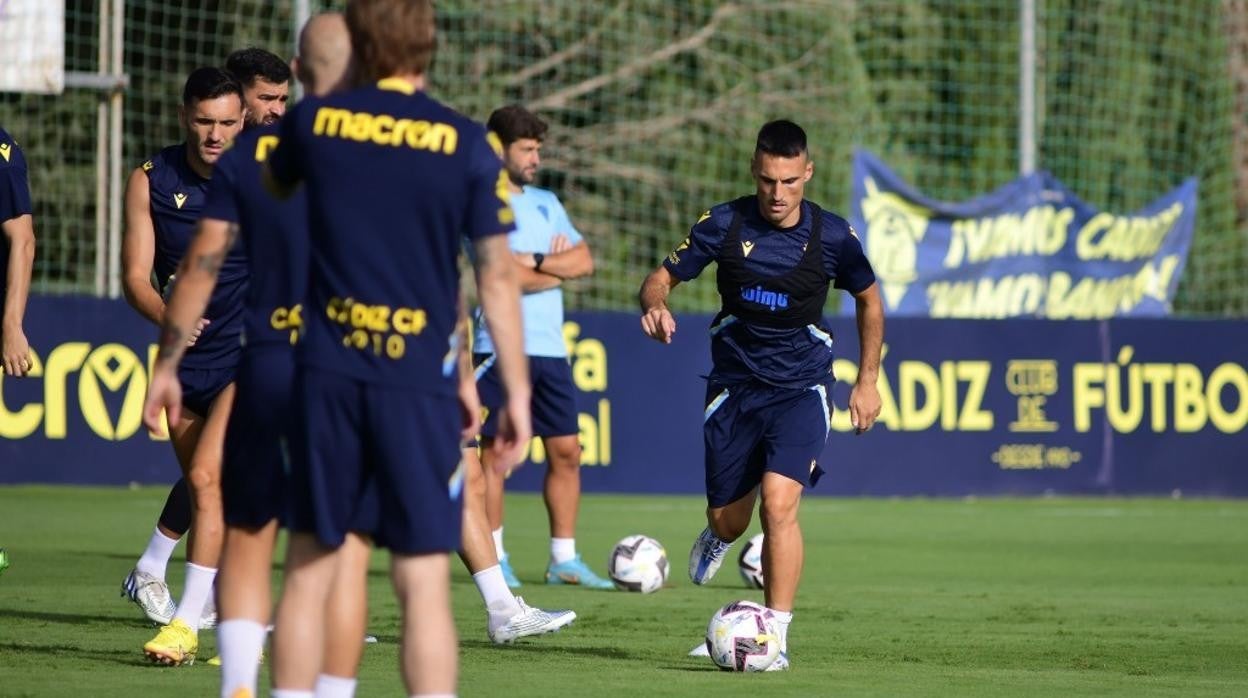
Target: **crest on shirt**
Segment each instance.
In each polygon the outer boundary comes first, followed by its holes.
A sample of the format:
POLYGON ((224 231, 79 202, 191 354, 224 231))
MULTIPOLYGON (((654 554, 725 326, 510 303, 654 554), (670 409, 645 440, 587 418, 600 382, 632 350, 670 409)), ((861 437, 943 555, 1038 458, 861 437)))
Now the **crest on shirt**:
POLYGON ((748 257, 752 251, 755 245, 754 241, 741 241, 743 256, 748 257))
POLYGON ((550 217, 548 208, 544 205, 538 205, 537 208, 542 215, 545 220, 549 221, 550 217))
POLYGON ((145 172, 150 172, 154 167, 154 161, 148 160, 141 165, 141 169, 145 172))
POLYGON ((690 238, 686 237, 668 256, 668 260, 673 264, 678 264, 680 260, 680 252, 686 249, 690 246, 690 238))
POLYGON ((0 143, 0 157, 4 158, 5 162, 9 162, 11 155, 11 144, 7 143, 0 143))
POLYGON ((182 208, 187 199, 187 194, 178 192, 173 194, 173 198, 176 205, 178 209, 182 208))

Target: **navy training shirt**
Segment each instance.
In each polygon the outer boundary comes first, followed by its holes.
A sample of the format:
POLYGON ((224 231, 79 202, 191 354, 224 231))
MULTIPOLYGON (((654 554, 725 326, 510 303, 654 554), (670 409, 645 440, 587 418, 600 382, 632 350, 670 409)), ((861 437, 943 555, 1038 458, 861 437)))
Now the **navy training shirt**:
MULTIPOLYGON (((782 388, 806 388, 824 379, 830 371, 833 357, 831 334, 815 324, 792 329, 763 326, 730 316, 723 317, 711 328, 712 380, 729 386, 755 380, 782 388)), ((702 215, 685 240, 664 260, 664 267, 681 282, 695 279, 710 263, 718 261, 735 213, 742 218, 738 233, 746 268, 762 276, 781 276, 796 267, 802 259, 810 236, 814 208, 803 200, 799 222, 790 228, 777 228, 760 214, 756 198, 752 195, 717 205, 702 215)), ((821 226, 822 266, 833 287, 855 293, 865 291, 876 279, 860 243, 846 220, 825 210, 821 226)))
MULTIPOLYGON (((175 273, 192 240, 207 197, 209 180, 199 176, 188 164, 185 143, 180 143, 163 149, 141 166, 149 181, 150 208, 155 234, 154 268, 162 295, 167 294, 170 279, 175 273)), ((227 256, 205 313, 210 323, 203 330, 195 345, 188 348, 181 366, 199 369, 223 369, 235 366, 240 352, 243 306, 247 282, 247 262, 241 245, 235 244, 227 256)))
POLYGON ((308 272, 307 230, 307 205, 303 190, 284 200, 272 196, 262 184, 261 165, 278 143, 278 126, 246 129, 216 163, 201 216, 238 225, 249 270, 243 326, 244 347, 272 345, 292 346, 297 339, 303 311, 299 305, 305 292, 308 272))
POLYGON ((321 98, 305 99, 282 118, 280 143, 268 159, 273 177, 284 186, 305 183, 309 208, 311 269, 304 311, 305 339, 300 345, 300 361, 306 366, 350 376, 358 380, 451 395, 455 390, 455 331, 459 282, 457 255, 463 237, 473 240, 515 229, 500 158, 484 127, 399 80, 384 80, 376 84, 321 98))
MULTIPOLYGON (((27 164, 22 150, 7 132, 0 128, 0 223, 14 219, 33 212, 28 180, 27 164)), ((2 313, 7 295, 7 273, 10 247, 7 237, 0 235, 4 239, 0 241, 0 313, 2 313)))

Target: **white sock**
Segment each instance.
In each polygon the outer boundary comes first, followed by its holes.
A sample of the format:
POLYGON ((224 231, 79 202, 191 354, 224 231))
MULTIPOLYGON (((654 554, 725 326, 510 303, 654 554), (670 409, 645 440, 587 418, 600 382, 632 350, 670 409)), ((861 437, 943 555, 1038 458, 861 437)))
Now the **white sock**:
POLYGON ((358 680, 353 677, 341 677, 321 673, 318 677, 315 689, 315 698, 353 698, 358 680))
POLYGON ((314 698, 314 691, 291 689, 278 689, 274 688, 270 694, 271 698, 314 698))
POLYGON ((163 581, 165 579, 167 564, 179 540, 168 538, 156 527, 146 549, 136 565, 137 570, 151 575, 163 581))
POLYGON ((793 613, 780 611, 773 609, 769 609, 775 618, 778 631, 779 631, 781 644, 781 652, 787 653, 787 636, 790 625, 793 619, 793 613))
POLYGON ((218 649, 221 659, 221 698, 232 698, 242 689, 250 692, 244 695, 258 696, 257 689, 259 662, 266 635, 265 625, 256 621, 244 619, 233 619, 220 622, 217 627, 218 649))
POLYGON ((504 624, 521 610, 515 596, 507 586, 499 564, 473 574, 473 579, 484 602, 489 618, 489 626, 492 630, 504 624))
POLYGON ((573 560, 576 556, 575 538, 556 538, 552 537, 550 547, 552 560, 555 564, 559 564, 573 560))
POLYGON ((205 606, 213 590, 213 584, 217 570, 212 568, 207 568, 188 562, 187 567, 184 592, 178 604, 174 619, 180 619, 194 631, 198 631, 205 606))
POLYGON ((503 542, 503 527, 500 526, 499 528, 492 531, 492 535, 498 559, 501 560, 505 558, 506 554, 503 542))

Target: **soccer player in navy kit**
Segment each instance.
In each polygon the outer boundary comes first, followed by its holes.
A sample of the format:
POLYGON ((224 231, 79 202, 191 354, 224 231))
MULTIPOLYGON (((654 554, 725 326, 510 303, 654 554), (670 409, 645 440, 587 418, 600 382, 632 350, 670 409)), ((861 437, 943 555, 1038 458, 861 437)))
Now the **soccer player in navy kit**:
MULTIPOLYGON (((279 520, 287 506, 283 443, 288 430, 297 335, 301 326, 302 302, 307 278, 307 202, 300 192, 284 201, 274 199, 260 183, 260 165, 278 141, 276 126, 247 129, 216 163, 199 228, 177 271, 179 282, 166 307, 160 350, 143 415, 149 427, 158 428, 163 407, 175 421, 181 399, 176 367, 185 349, 184 340, 209 302, 218 273, 235 238, 240 235, 250 267, 243 332, 244 347, 226 439, 222 478, 226 536, 218 582, 218 648, 221 654, 223 696, 234 696, 242 689, 256 696, 257 666, 270 616, 270 569, 279 520)), ((354 674, 362 648, 368 542, 350 535, 341 561, 343 569, 354 577, 340 577, 336 582, 324 671, 316 686, 321 696, 350 696, 354 690, 354 674)), ((311 18, 300 34, 300 54, 293 63, 309 95, 322 95, 345 88, 351 53, 345 23, 339 13, 327 13, 311 18)), ((182 639, 185 646, 197 644, 192 634, 182 639)))
POLYGON ((708 380, 704 425, 708 525, 692 547, 689 572, 695 584, 705 584, 717 571, 731 543, 746 531, 760 494, 766 605, 779 621, 782 653, 768 670, 788 670, 787 635, 802 566, 803 547, 797 512, 803 487, 814 484, 823 472, 817 463, 831 427, 832 336, 820 326, 829 283, 854 295, 860 346, 860 371, 849 400, 851 420, 858 434, 870 429, 882 408, 877 388, 883 333, 883 308, 871 266, 847 221, 803 199, 805 186, 813 174, 804 131, 796 123, 781 120, 765 124, 759 131, 751 167, 757 194, 721 204, 703 214, 688 236, 644 282, 639 293, 642 332, 661 342, 670 343, 677 328, 666 299, 679 282, 693 280, 710 262, 717 262, 717 284, 723 307, 710 326, 713 369, 708 380))
MULTIPOLYGON (((533 395, 532 414, 534 434, 541 437, 548 461, 543 488, 551 535, 550 558, 545 577, 548 584, 572 584, 595 589, 614 589, 614 583, 595 574, 576 552, 575 535, 580 499, 580 444, 574 385, 563 334, 563 281, 591 275, 594 266, 588 245, 572 223, 555 193, 533 186, 540 163, 540 150, 548 125, 521 105, 509 105, 493 111, 486 125, 502 142, 512 206, 516 216, 516 231, 509 235, 509 243, 515 255, 523 294, 524 333, 533 395)), ((488 448, 496 423, 488 416, 482 428, 484 470, 487 488, 487 510, 500 566, 509 586, 520 586, 502 544, 504 476, 493 467, 488 448)), ((488 330, 488 318, 478 317, 474 347, 477 381, 483 405, 492 410, 501 398, 488 330)), ((465 455, 475 461, 475 450, 465 455)))
MULTIPOLYGON (((175 607, 164 580, 167 562, 178 540, 189 528, 191 519, 189 490, 182 479, 171 490, 157 525, 141 558, 123 583, 122 592, 142 608, 149 619, 164 625, 170 623, 175 607)), ((227 59, 226 68, 242 85, 246 125, 253 126, 274 123, 285 111, 292 71, 279 57, 258 47, 234 51, 227 59)), ((213 613, 210 603, 209 617, 213 613)))
POLYGON ((0 127, 0 227, 4 240, 0 242, 0 357, 3 364, 3 374, 12 377, 24 377, 32 366, 29 343, 22 328, 35 251, 35 238, 27 166, 23 152, 9 134, 0 127))
POLYGON ((501 165, 482 127, 425 95, 425 74, 434 50, 434 9, 428 0, 352 0, 346 8, 360 89, 298 103, 281 122, 280 142, 265 164, 275 190, 287 192, 302 183, 309 199, 311 267, 296 377, 297 412, 291 438, 292 512, 283 593, 274 622, 274 696, 310 696, 323 654, 323 617, 337 552, 358 514, 375 512, 374 541, 391 550, 391 575, 403 612, 403 675, 408 694, 453 694, 457 682, 457 641, 449 604, 449 552, 461 545, 459 442, 477 428, 479 405, 471 376, 457 376, 457 254, 462 236, 473 240, 480 297, 489 316, 508 394, 502 428, 495 443, 505 465, 515 462, 529 436, 528 384, 521 340, 518 287, 505 236, 514 226, 501 165))
MULTIPOLYGON (((163 297, 192 236, 205 198, 212 166, 243 125, 242 88, 230 74, 218 68, 199 68, 188 76, 179 113, 187 141, 163 149, 131 174, 126 191, 126 225, 122 251, 124 291, 128 302, 152 323, 160 324, 165 310, 163 297), (160 292, 150 282, 154 271, 160 292)), ((169 432, 191 496, 192 527, 185 590, 166 627, 182 626, 196 633, 211 596, 223 534, 219 481, 222 443, 233 392, 232 383, 239 356, 243 298, 246 288, 246 262, 238 247, 226 258, 220 281, 205 316, 184 341, 193 345, 181 367, 183 418, 169 432)), ((180 649, 164 645, 159 634, 144 650, 155 662, 179 664, 180 649)), ((135 573, 126 582, 139 581, 135 573)))

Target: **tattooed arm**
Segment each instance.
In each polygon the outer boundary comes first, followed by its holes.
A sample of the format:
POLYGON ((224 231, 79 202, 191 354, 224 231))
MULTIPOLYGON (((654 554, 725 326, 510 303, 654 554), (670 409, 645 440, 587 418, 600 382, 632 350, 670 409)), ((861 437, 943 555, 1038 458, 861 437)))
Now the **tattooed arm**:
POLYGON ((238 224, 206 218, 201 220, 195 235, 178 268, 177 280, 164 312, 158 358, 158 362, 169 361, 176 365, 186 350, 186 340, 196 330, 196 323, 206 309, 222 265, 238 234, 238 224))
POLYGON ((177 283, 164 310, 157 359, 144 408, 144 422, 152 431, 159 432, 163 430, 160 420, 161 409, 167 410, 170 423, 176 425, 180 411, 181 390, 176 373, 178 363, 185 352, 189 338, 197 333, 201 317, 208 303, 222 265, 238 234, 238 224, 207 218, 201 220, 195 236, 177 271, 177 283))

